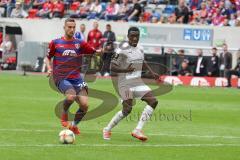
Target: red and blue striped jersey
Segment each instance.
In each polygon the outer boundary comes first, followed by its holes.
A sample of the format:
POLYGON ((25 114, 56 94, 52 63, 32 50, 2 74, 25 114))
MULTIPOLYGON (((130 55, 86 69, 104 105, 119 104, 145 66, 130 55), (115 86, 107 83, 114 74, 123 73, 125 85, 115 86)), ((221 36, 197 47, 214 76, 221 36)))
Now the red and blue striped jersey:
POLYGON ((83 55, 89 54, 93 54, 96 50, 92 47, 86 42, 85 41, 73 38, 72 40, 66 40, 63 36, 62 38, 56 39, 51 41, 49 45, 48 53, 47 57, 50 59, 53 58, 53 77, 56 83, 57 81, 64 79, 76 79, 81 78, 80 76, 81 64, 83 55))

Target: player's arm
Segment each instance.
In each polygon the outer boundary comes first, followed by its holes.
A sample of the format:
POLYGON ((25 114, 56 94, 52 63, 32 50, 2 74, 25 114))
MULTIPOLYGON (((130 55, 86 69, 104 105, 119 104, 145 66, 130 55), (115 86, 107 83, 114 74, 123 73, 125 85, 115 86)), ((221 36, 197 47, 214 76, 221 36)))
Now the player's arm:
POLYGON ((97 54, 102 54, 103 53, 103 49, 99 49, 97 50, 95 49, 86 42, 84 41, 82 41, 80 45, 81 45, 82 52, 85 54, 90 54, 88 55, 97 54))
POLYGON ((143 61, 143 67, 147 69, 151 74, 154 79, 158 80, 159 79, 159 75, 151 69, 151 68, 147 63, 146 61, 143 61))
POLYGON ((52 57, 54 56, 55 52, 55 45, 53 41, 52 40, 49 44, 48 52, 46 58, 45 56, 45 61, 47 68, 48 75, 49 77, 52 73, 52 57))
POLYGON ((122 54, 118 54, 116 53, 111 61, 111 63, 110 67, 111 71, 118 73, 127 73, 132 72, 134 71, 134 67, 133 69, 132 64, 130 64, 127 68, 123 68, 121 67, 121 63, 123 63, 126 57, 122 54))

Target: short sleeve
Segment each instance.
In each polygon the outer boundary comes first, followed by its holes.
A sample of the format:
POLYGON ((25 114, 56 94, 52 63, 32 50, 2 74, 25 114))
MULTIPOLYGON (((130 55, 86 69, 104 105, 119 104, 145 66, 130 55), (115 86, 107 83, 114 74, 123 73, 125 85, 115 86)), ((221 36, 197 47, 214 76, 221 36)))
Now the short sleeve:
POLYGON ((124 65, 127 58, 125 54, 121 53, 121 49, 116 49, 115 51, 115 55, 114 53, 112 60, 111 61, 111 63, 118 65, 119 66, 121 66, 123 63, 124 65))
POLYGON ((55 53, 55 46, 54 41, 51 41, 49 44, 47 56, 50 60, 54 55, 55 53))

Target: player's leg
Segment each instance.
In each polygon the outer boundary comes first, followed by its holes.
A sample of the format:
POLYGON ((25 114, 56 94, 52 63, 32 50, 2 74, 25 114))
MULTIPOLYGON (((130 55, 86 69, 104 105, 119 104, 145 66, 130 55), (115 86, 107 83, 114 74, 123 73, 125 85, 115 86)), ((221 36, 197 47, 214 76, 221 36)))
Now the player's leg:
POLYGON ((67 127, 68 125, 68 111, 73 102, 75 101, 76 97, 76 92, 74 88, 70 82, 66 80, 63 80, 59 83, 58 87, 61 92, 64 93, 65 97, 65 100, 63 102, 63 111, 61 117, 61 123, 63 127, 67 127))
POLYGON ((154 96, 151 91, 150 91, 146 93, 141 99, 147 103, 147 104, 142 113, 136 128, 133 130, 132 135, 134 137, 143 141, 147 140, 147 138, 144 134, 142 130, 142 129, 144 125, 151 117, 153 113, 153 112, 156 107, 158 103, 157 99, 154 96))
POLYGON ((123 108, 123 109, 117 112, 108 124, 103 130, 103 138, 107 140, 110 140, 111 135, 111 131, 113 127, 114 127, 124 118, 131 113, 132 109, 133 101, 133 99, 127 99, 122 102, 123 108))
POLYGON ((80 108, 76 111, 74 119, 72 122, 70 129, 76 134, 80 134, 80 131, 77 126, 86 114, 88 110, 88 96, 87 91, 84 87, 78 94, 76 98, 76 102, 78 103, 79 107, 80 108))

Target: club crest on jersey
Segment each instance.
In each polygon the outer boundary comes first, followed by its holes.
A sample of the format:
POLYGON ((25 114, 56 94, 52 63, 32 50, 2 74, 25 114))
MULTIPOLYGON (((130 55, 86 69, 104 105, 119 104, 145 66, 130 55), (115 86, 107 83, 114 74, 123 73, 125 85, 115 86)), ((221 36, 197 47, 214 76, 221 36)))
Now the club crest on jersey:
POLYGON ((79 49, 80 48, 80 44, 75 44, 76 49, 79 49))
POLYGON ((77 55, 77 53, 73 50, 65 50, 62 55, 65 56, 69 56, 76 57, 77 55))

